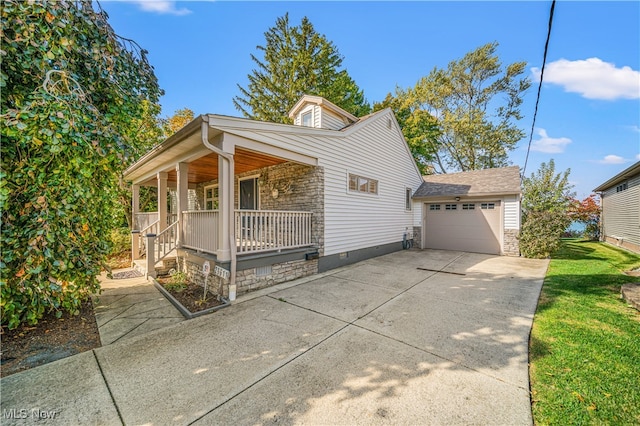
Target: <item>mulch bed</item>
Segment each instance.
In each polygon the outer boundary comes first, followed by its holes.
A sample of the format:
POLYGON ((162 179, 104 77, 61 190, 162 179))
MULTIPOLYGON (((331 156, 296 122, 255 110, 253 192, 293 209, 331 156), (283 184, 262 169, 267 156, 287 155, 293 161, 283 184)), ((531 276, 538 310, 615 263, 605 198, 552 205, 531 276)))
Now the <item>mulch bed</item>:
POLYGON ((0 373, 2 377, 73 355, 96 348, 101 346, 100 338, 91 300, 89 300, 82 305, 79 315, 74 316, 64 313, 60 319, 55 317, 55 313, 46 313, 35 327, 24 324, 13 330, 3 329, 1 333, 2 344, 1 349, 1 364, 0 373))
POLYGON ((160 285, 184 306, 189 312, 194 313, 208 309, 213 307, 222 305, 223 303, 217 300, 217 295, 208 291, 206 300, 202 301, 204 292, 204 288, 196 283, 190 282, 187 283, 187 287, 183 290, 177 291, 171 287, 167 288, 167 284, 170 279, 161 277, 156 279, 160 285))

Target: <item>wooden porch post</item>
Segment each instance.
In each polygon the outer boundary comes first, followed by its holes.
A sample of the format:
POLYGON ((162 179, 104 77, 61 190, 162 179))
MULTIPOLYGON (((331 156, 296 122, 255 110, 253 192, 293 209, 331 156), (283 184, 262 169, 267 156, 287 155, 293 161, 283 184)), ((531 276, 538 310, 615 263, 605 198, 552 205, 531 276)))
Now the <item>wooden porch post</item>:
POLYGON ((231 216, 231 210, 229 207, 233 201, 233 182, 229 183, 230 169, 230 163, 220 155, 218 157, 218 184, 219 209, 218 220, 218 249, 216 253, 218 261, 227 261, 231 259, 230 234, 230 224, 233 219, 231 216))
POLYGON ((181 162, 176 166, 177 178, 177 210, 178 230, 177 238, 178 238, 177 246, 181 247, 184 241, 185 236, 184 235, 183 217, 182 212, 188 210, 188 179, 189 163, 181 162))
POLYGON ((157 172, 157 195, 159 220, 158 227, 158 233, 162 232, 163 230, 167 228, 167 182, 168 172, 157 172))
POLYGON ((137 222, 137 215, 139 212, 140 207, 139 200, 139 194, 140 186, 137 184, 132 184, 132 219, 131 223, 132 227, 132 230, 140 230, 139 224, 137 222))

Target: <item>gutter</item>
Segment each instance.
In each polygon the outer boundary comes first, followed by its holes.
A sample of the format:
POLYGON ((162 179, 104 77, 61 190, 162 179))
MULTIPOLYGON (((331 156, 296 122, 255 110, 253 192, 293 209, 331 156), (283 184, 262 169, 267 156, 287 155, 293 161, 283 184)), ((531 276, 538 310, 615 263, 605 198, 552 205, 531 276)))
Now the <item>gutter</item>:
MULTIPOLYGON (((230 248, 231 261, 230 262, 229 295, 229 300, 233 302, 236 298, 236 277, 237 257, 235 236, 234 213, 233 203, 228 203, 227 209, 228 209, 230 224, 229 228, 230 248)), ((209 117, 203 114, 201 125, 201 134, 202 142, 205 147, 219 155, 229 162, 229 175, 226 179, 228 188, 230 194, 234 194, 234 159, 233 155, 223 151, 208 142, 209 117)))

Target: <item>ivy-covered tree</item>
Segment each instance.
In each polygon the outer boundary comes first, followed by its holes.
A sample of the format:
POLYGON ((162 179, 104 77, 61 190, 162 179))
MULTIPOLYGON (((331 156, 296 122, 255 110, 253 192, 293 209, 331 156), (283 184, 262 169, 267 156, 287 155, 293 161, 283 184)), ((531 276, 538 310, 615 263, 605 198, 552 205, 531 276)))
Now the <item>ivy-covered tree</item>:
POLYGON ((422 174, 424 175, 433 173, 432 163, 435 159, 438 145, 438 137, 440 133, 437 119, 421 107, 420 103, 412 90, 403 90, 397 87, 395 97, 389 93, 383 101, 374 104, 374 112, 388 107, 393 111, 400 126, 414 158, 422 174))
POLYGON ((299 26, 290 26, 288 13, 276 20, 276 24, 265 33, 265 44, 256 47, 263 54, 261 59, 251 53, 251 58, 257 67, 248 76, 249 83, 246 88, 238 85, 241 95, 233 98, 234 106, 246 117, 258 120, 285 123, 290 123, 288 112, 303 94, 317 95, 325 98, 356 116, 361 116, 369 113, 371 109, 364 96, 363 92, 342 66, 343 58, 334 44, 321 34, 317 33, 309 19, 304 17, 299 26))
POLYGON ((570 169, 556 175, 554 159, 552 159, 547 163, 542 163, 538 171, 534 173, 528 178, 523 178, 522 225, 519 238, 521 252, 525 257, 536 258, 547 258, 559 248, 562 235, 571 222, 569 214, 575 194, 571 191, 573 187, 568 180, 570 169))
POLYGON ((145 52, 133 42, 117 36, 107 21, 107 15, 90 1, 69 1, 25 2, 17 0, 3 0, 1 8, 2 44, 0 82, 1 91, 0 114, 2 136, 0 178, 0 207, 2 218, 0 261, 0 310, 2 327, 14 328, 24 321, 34 325, 46 311, 77 313, 82 302, 99 289, 98 275, 109 250, 109 233, 114 223, 119 173, 141 150, 135 138, 144 118, 155 106, 161 93, 145 52))
POLYGON ((434 165, 438 172, 463 171, 508 166, 508 154, 526 134, 514 123, 522 118, 520 110, 523 95, 530 86, 530 80, 522 76, 526 70, 526 62, 517 62, 503 67, 496 52, 498 43, 489 43, 469 52, 462 58, 449 63, 447 69, 434 68, 428 75, 419 80, 415 87, 410 91, 417 107, 415 111, 426 111, 438 119, 440 131, 437 137, 437 148, 434 153, 435 158, 434 165))

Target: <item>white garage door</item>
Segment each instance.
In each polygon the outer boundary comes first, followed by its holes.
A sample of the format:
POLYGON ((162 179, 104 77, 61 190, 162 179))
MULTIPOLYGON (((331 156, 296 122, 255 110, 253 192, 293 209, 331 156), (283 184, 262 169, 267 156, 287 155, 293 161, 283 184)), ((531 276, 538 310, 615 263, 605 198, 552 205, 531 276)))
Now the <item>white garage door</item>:
POLYGON ((470 202, 444 203, 425 203, 425 247, 429 248, 495 254, 500 254, 500 243, 501 205, 499 201, 485 202, 470 202))

